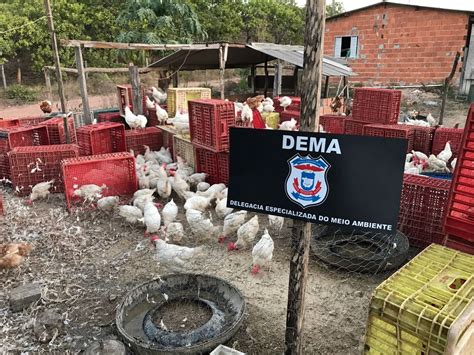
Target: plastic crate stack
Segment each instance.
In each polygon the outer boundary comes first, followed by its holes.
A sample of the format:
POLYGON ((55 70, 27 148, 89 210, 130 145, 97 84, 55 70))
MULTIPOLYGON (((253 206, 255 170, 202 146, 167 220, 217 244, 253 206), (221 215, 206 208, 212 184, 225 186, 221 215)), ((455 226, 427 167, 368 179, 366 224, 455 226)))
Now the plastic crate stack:
POLYGON ((202 172, 208 175, 207 181, 212 184, 217 183, 223 183, 228 184, 229 176, 228 172, 229 170, 228 165, 230 144, 229 141, 229 127, 235 126, 235 108, 232 102, 221 100, 197 100, 195 101, 189 101, 190 128, 191 138, 195 153, 195 167, 197 172, 202 172))
POLYGON ((180 135, 176 134, 173 137, 173 151, 172 155, 175 162, 178 156, 185 160, 190 166, 194 168, 196 167, 195 160, 195 154, 193 145, 191 141, 185 137, 180 135))
POLYGON ((377 287, 370 302, 365 341, 364 354, 472 354, 472 317, 474 306, 472 299, 474 292, 474 258, 470 255, 441 246, 432 244, 385 281, 377 287))
POLYGON ((289 121, 293 118, 296 120, 298 125, 300 124, 301 112, 298 110, 290 110, 286 109, 288 110, 282 111, 280 113, 280 123, 287 121, 289 121))
POLYGON ((436 155, 440 153, 444 149, 447 142, 449 141, 453 155, 451 159, 453 159, 457 157, 459 153, 462 142, 463 137, 464 129, 450 128, 440 127, 435 130, 432 145, 432 154, 436 155))
POLYGON ((19 127, 20 125, 20 121, 17 119, 0 119, 0 129, 3 128, 8 128, 19 127))
POLYGON ((450 199, 447 212, 445 226, 445 231, 448 235, 446 245, 450 247, 474 254, 474 103, 470 108, 460 148, 450 195, 450 199))
POLYGON ((447 180, 408 174, 404 174, 404 178, 400 204, 400 209, 398 223, 398 229, 404 233, 410 240, 410 245, 414 245, 420 247, 425 247, 432 243, 444 244, 445 236, 443 232, 443 224, 447 209, 450 189, 451 181, 447 180))
POLYGON ((41 116, 31 116, 27 117, 17 118, 18 121, 19 119, 20 126, 24 127, 37 125, 44 121, 45 119, 45 117, 41 116))
POLYGON ((39 126, 35 127, 18 127, 7 129, 0 129, 0 179, 7 178, 5 179, 10 179, 10 165, 8 156, 8 152, 15 147, 49 145, 49 140, 47 128, 43 126, 39 126))
POLYGON ((344 120, 344 134, 355 135, 363 135, 364 130, 364 126, 365 126, 371 123, 370 122, 362 121, 355 120, 355 119, 348 118, 344 120))
POLYGON ((346 116, 336 115, 321 115, 319 118, 319 123, 323 128, 326 133, 339 134, 344 134, 344 128, 345 120, 346 116))
POLYGON ((211 88, 171 88, 167 90, 167 110, 170 117, 175 117, 176 113, 182 111, 188 111, 188 101, 192 100, 205 99, 211 99, 211 88))
POLYGON ((109 122, 122 123, 123 120, 120 114, 120 112, 116 111, 118 112, 104 112, 98 113, 97 117, 97 121, 98 123, 109 122))
POLYGON ((11 180, 17 194, 21 196, 28 195, 31 191, 32 187, 38 183, 48 181, 55 179, 53 186, 49 192, 60 192, 64 191, 64 186, 61 171, 61 162, 63 159, 79 157, 79 149, 77 145, 69 144, 62 144, 60 145, 30 146, 13 148, 9 153, 9 159, 11 171, 11 180))
MULTIPOLYGON (((133 105, 133 98, 132 87, 131 84, 119 85, 116 86, 117 90, 117 94, 119 109, 119 114, 124 116, 124 112, 125 106, 129 106, 132 112, 136 113, 135 112, 133 105)), ((146 99, 145 98, 145 88, 143 87, 141 88, 142 94, 142 98, 146 99)), ((143 107, 142 109, 145 114, 146 110, 145 100, 143 100, 143 107)))
POLYGON ((394 124, 390 125, 376 124, 363 125, 363 136, 375 136, 389 138, 402 138, 408 140, 407 148, 407 152, 413 151, 414 139, 414 132, 411 126, 405 125, 394 124))
POLYGON ((144 154, 145 150, 145 146, 147 146, 153 151, 158 151, 163 146, 163 142, 162 131, 155 127, 147 127, 143 129, 125 130, 125 135, 127 151, 133 150, 135 154, 144 154))
POLYGON ((102 192, 102 196, 125 196, 132 195, 138 188, 135 166, 135 159, 131 153, 122 152, 120 153, 106 154, 66 159, 62 161, 62 171, 64 182, 64 188, 68 209, 78 206, 82 204, 82 200, 73 195, 76 187, 88 184, 94 184, 99 186, 106 185, 102 192))
POLYGON ((412 126, 413 132, 413 150, 422 152, 428 155, 431 153, 431 148, 434 135, 435 129, 434 127, 430 127, 412 126))
MULTIPOLYGON (((40 126, 44 126, 47 128, 50 142, 50 144, 55 145, 62 144, 66 144, 66 135, 64 127, 64 122, 63 118, 52 118, 45 121, 40 124, 40 126)), ((75 128, 74 121, 73 117, 68 117, 67 120, 68 129, 70 140, 70 144, 76 144, 77 140, 75 128)))
POLYGON ((123 152, 126 151, 125 128, 122 123, 104 122, 80 127, 76 130, 77 140, 80 149, 80 153, 82 156, 103 154, 119 152, 123 152))

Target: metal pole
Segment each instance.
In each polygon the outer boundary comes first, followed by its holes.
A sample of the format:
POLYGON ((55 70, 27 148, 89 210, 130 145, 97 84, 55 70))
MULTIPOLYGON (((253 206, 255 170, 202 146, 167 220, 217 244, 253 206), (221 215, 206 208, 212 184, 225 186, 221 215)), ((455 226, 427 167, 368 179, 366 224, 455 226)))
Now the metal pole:
POLYGON ((61 69, 59 56, 56 35, 54 28, 53 17, 51 9, 50 0, 44 0, 44 2, 49 30, 51 38, 52 47, 53 53, 56 69, 56 76, 58 87, 58 91, 60 99, 61 104, 62 112, 66 113, 67 109, 63 85, 61 69))

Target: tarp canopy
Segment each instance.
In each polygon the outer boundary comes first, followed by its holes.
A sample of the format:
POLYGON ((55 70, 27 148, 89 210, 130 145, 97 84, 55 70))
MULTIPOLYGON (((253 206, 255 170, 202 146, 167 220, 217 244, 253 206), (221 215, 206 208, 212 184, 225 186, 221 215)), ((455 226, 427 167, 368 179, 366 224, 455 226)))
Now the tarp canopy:
MULTIPOLYGON (((280 45, 269 43, 233 44, 229 43, 227 53, 225 68, 245 68, 254 65, 262 64, 266 61, 278 59, 301 68, 303 65, 303 46, 280 45)), ((188 49, 175 52, 150 65, 150 67, 156 67, 165 68, 173 70, 194 70, 219 69, 219 48, 211 45, 208 49, 188 49)), ((323 61, 323 70, 322 74, 325 76, 351 76, 356 75, 351 68, 337 61, 336 59, 324 56, 323 61)))

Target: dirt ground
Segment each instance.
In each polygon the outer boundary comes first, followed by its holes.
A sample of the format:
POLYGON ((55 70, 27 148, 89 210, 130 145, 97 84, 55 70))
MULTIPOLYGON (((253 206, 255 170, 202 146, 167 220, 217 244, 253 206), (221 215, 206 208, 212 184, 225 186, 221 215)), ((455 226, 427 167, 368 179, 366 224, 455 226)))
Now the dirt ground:
MULTIPOLYGON (((19 268, 0 272, 3 287, 0 293, 0 327, 2 334, 0 353, 53 352, 78 353, 95 340, 115 337, 114 324, 115 308, 127 291, 142 283, 170 272, 154 261, 148 239, 143 237, 143 227, 129 227, 116 217, 93 211, 67 212, 63 195, 52 195, 49 201, 36 202, 32 207, 25 206, 22 199, 12 195, 11 189, 1 190, 8 215, 0 219, 1 242, 31 242, 34 250, 19 268), (57 310, 62 316, 65 327, 52 342, 43 344, 37 341, 33 333, 33 323, 37 313, 45 309, 57 310), (32 282, 40 283, 42 287, 42 299, 23 311, 12 313, 8 303, 8 294, 12 288, 32 282)), ((275 250, 271 271, 255 276, 250 273, 252 259, 250 250, 228 254, 225 247, 213 240, 202 241, 206 254, 190 266, 190 271, 218 276, 230 282, 243 292, 248 306, 244 324, 228 345, 249 354, 275 354, 284 351, 284 337, 290 252, 289 229, 286 224, 280 236, 274 236, 275 250)), ((311 257, 304 330, 304 351, 309 354, 357 354, 361 352, 369 302, 372 291, 388 274, 373 276, 330 270, 311 257)), ((196 243, 187 229, 186 245, 193 247, 196 243)), ((266 222, 266 216, 260 216, 260 235, 266 222)), ((185 219, 180 205, 181 219, 185 219)))

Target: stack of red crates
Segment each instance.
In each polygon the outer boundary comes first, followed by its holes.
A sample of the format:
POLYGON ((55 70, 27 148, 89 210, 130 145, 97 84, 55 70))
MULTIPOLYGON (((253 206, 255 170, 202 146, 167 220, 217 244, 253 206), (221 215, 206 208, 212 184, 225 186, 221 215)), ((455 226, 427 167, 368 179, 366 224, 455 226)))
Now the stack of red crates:
POLYGON ((232 102, 221 100, 206 99, 188 101, 188 110, 190 118, 190 130, 191 138, 195 151, 195 163, 196 171, 206 173, 208 176, 207 181, 212 184, 217 183, 228 183, 228 152, 230 147, 229 142, 229 127, 235 126, 235 108, 232 102))
POLYGON ((435 128, 433 127, 412 126, 414 134, 413 141, 413 150, 422 152, 428 155, 431 153, 431 147, 435 130, 435 128))
MULTIPOLYGON (((286 110, 293 111, 297 111, 299 112, 301 108, 301 98, 299 97, 290 96, 288 97, 292 100, 290 105, 286 108, 286 110)), ((284 96, 277 96, 273 98, 275 112, 281 113, 283 111, 283 107, 280 106, 280 104, 279 99, 284 96)))
POLYGON ((10 165, 7 153, 15 147, 30 146, 49 145, 49 140, 47 128, 43 126, 39 126, 35 127, 18 127, 7 129, 0 129, 0 179, 4 178, 9 179, 10 177, 10 165))
POLYGON ((31 116, 27 117, 17 118, 18 121, 19 119, 20 126, 32 126, 37 125, 44 121, 45 119, 45 117, 41 116, 31 116))
POLYGON ((100 123, 107 122, 111 122, 122 123, 122 118, 120 114, 120 112, 101 112, 103 113, 99 113, 97 117, 97 121, 100 123))
POLYGON ((102 191, 102 196, 123 196, 132 195, 138 188, 135 165, 135 159, 132 154, 125 152, 120 153, 106 154, 66 159, 62 161, 62 172, 64 183, 64 188, 68 209, 76 205, 80 205, 82 200, 74 195, 74 191, 82 185, 93 184, 100 186, 105 185, 105 187, 102 191))
POLYGON ((144 154, 145 150, 145 146, 147 146, 153 151, 158 151, 163 146, 163 142, 162 131, 156 127, 148 127, 143 129, 130 130, 126 130, 125 133, 127 151, 133 150, 135 154, 144 154))
POLYGON ((68 158, 79 157, 79 149, 77 145, 69 144, 62 144, 60 145, 30 146, 13 148, 9 153, 9 158, 11 170, 11 181, 17 193, 22 196, 29 194, 33 186, 41 182, 49 181, 54 179, 54 183, 51 192, 62 192, 64 189, 61 173, 61 160, 68 158))
POLYGON ((300 122, 301 112, 298 110, 286 110, 280 112, 280 123, 287 121, 290 121, 293 117, 296 121, 299 126, 300 122))
POLYGON ((319 119, 319 123, 323 128, 326 133, 339 134, 344 134, 344 125, 346 116, 336 115, 321 115, 319 119))
POLYGON ((372 88, 356 88, 355 90, 352 108, 352 115, 354 120, 363 121, 372 123, 391 124, 396 124, 398 121, 400 111, 401 95, 401 90, 395 90, 372 88))
POLYGON ((3 128, 11 128, 20 126, 20 121, 17 119, 0 119, 0 129, 3 128))
MULTIPOLYGON (((63 118, 52 118, 41 123, 40 125, 47 127, 50 143, 50 144, 55 145, 62 144, 66 144, 66 135, 64 127, 64 122, 63 118)), ((70 144, 76 144, 77 142, 75 127, 73 117, 68 117, 67 120, 68 129, 70 140, 70 144)))
POLYGON ((444 149, 447 142, 450 142, 451 149, 453 153, 452 159, 458 156, 462 142, 464 130, 463 129, 451 128, 440 127, 435 130, 432 145, 432 154, 436 155, 440 153, 444 149))
POLYGON ((469 253, 474 254, 474 103, 470 108, 460 148, 453 181, 445 224, 445 231, 448 235, 446 245, 469 253))
POLYGON ((408 236, 411 245, 421 247, 425 247, 432 243, 444 244, 445 235, 443 229, 443 223, 447 208, 451 181, 447 180, 417 175, 405 174, 403 184, 400 206, 400 210, 398 222, 398 229, 408 236))
POLYGON ((391 125, 375 124, 372 124, 363 126, 363 136, 375 136, 389 138, 400 138, 408 140, 407 152, 413 151, 414 136, 414 132, 412 126, 395 124, 391 125))
POLYGON ((77 141, 80 148, 80 154, 84 156, 89 155, 105 154, 109 153, 122 152, 126 151, 125 132, 125 127, 122 123, 105 122, 79 127, 76 131, 77 141))
POLYGON ((355 119, 348 118, 344 120, 344 134, 355 135, 363 135, 364 127, 365 126, 369 124, 370 124, 370 122, 362 121, 355 120, 355 119))

